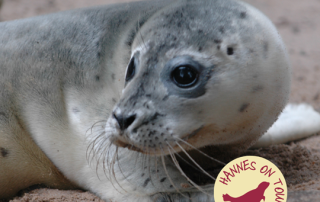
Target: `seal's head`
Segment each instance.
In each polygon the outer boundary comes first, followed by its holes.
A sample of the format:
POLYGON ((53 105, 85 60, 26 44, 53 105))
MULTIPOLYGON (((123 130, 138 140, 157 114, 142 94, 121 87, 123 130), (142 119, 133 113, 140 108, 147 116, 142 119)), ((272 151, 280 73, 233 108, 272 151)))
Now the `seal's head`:
POLYGON ((141 152, 158 155, 190 148, 188 144, 198 148, 210 145, 219 145, 228 144, 239 145, 239 148, 246 148, 264 132, 268 129, 277 118, 287 100, 290 87, 290 67, 283 43, 272 23, 261 13, 247 4, 232 1, 218 0, 206 1, 179 1, 159 11, 147 20, 136 35, 132 47, 132 56, 127 68, 125 78, 125 85, 120 100, 115 106, 112 114, 107 123, 107 128, 115 130, 111 139, 114 144, 141 152))

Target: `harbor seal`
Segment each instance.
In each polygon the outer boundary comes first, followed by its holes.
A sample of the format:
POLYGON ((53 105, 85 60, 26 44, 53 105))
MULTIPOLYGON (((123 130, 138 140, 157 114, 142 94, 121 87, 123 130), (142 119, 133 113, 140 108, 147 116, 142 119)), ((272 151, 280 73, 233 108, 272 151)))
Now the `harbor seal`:
POLYGON ((212 193, 213 184, 198 186, 181 165, 182 161, 213 179, 203 164, 196 161, 198 156, 211 157, 200 152, 209 147, 223 147, 225 152, 238 153, 249 147, 272 125, 287 102, 290 86, 290 66, 283 42, 271 22, 257 10, 245 3, 229 0, 162 0, 111 5, 70 11, 9 22, 0 23, 0 56, 1 78, 0 125, 0 197, 7 198, 14 196, 19 190, 37 184, 43 184, 52 188, 69 189, 76 187, 91 191, 107 201, 140 201, 214 201, 212 193))

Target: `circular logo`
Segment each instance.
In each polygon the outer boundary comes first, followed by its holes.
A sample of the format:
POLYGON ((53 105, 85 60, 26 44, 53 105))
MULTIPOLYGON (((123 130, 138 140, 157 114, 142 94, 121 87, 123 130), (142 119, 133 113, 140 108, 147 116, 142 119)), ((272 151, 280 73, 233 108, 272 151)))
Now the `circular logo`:
POLYGON ((236 159, 227 164, 220 172, 216 180, 214 188, 214 194, 215 202, 262 202, 260 201, 269 202, 286 202, 287 198, 287 185, 282 173, 273 163, 261 157, 251 156, 245 156, 236 159))

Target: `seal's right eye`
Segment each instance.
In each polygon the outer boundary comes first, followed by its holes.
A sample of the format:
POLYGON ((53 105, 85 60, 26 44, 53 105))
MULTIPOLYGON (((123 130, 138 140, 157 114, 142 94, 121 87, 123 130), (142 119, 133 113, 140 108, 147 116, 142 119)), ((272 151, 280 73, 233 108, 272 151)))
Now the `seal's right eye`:
POLYGON ((126 78, 125 79, 127 83, 129 81, 134 77, 136 69, 135 61, 134 57, 133 57, 130 62, 128 66, 126 74, 126 78))

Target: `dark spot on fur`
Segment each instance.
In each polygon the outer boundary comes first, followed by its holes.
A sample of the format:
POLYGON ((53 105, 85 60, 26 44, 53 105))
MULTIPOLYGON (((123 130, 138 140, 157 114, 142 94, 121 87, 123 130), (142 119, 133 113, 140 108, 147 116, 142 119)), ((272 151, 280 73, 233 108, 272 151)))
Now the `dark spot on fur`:
POLYGON ((112 102, 115 103, 118 101, 114 98, 112 98, 112 102))
POLYGON ((198 49, 199 53, 200 52, 202 51, 202 47, 201 45, 198 49))
POLYGON ((75 106, 72 110, 73 113, 79 113, 81 111, 76 107, 75 106))
POLYGON ((99 51, 97 54, 97 58, 100 59, 101 53, 99 51))
POLYGON ((142 177, 146 174, 144 173, 142 173, 141 176, 142 177))
POLYGON ((218 44, 217 49, 220 50, 221 46, 219 45, 218 44))
POLYGON ((165 101, 170 97, 167 95, 161 100, 165 101))
POLYGON ((165 181, 167 178, 165 177, 161 179, 160 180, 161 183, 165 181))
POLYGON ((242 104, 243 105, 239 108, 239 112, 243 112, 248 108, 250 104, 249 103, 246 103, 242 104))
POLYGON ((261 85, 256 85, 258 86, 254 86, 252 89, 252 93, 255 93, 263 90, 265 88, 261 85))
POLYGON ((111 75, 112 80, 114 81, 115 79, 115 74, 113 72, 111 75))
POLYGON ((99 75, 96 75, 95 79, 97 80, 95 81, 99 81, 100 79, 99 75))
POLYGON ((147 103, 148 102, 144 102, 143 105, 143 107, 146 107, 147 103))
POLYGON ((225 29, 222 25, 219 29, 219 30, 223 35, 225 31, 225 29))
POLYGON ((7 157, 9 153, 9 151, 7 149, 0 147, 0 152, 2 156, 3 157, 7 157))
POLYGON ((0 112, 0 120, 2 117, 6 119, 8 118, 4 112, 0 112))
POLYGON ((241 12, 240 15, 241 20, 242 19, 246 18, 246 12, 241 12))
POLYGON ((170 188, 173 188, 173 185, 170 185, 170 188))
POLYGON ((135 30, 137 29, 133 29, 129 32, 128 37, 126 40, 126 44, 130 47, 131 47, 133 41, 137 31, 135 30))
POLYGON ((268 52, 269 46, 268 42, 265 41, 263 44, 264 55, 266 59, 267 58, 267 54, 268 52))
POLYGON ((229 55, 233 55, 234 53, 234 49, 232 47, 228 47, 227 50, 227 54, 229 55))
POLYGON ((222 41, 223 40, 215 39, 214 38, 214 42, 217 44, 220 44, 222 41))

